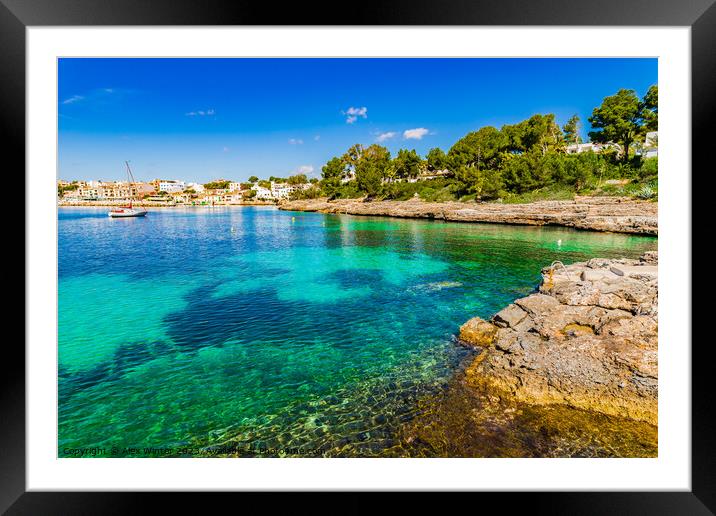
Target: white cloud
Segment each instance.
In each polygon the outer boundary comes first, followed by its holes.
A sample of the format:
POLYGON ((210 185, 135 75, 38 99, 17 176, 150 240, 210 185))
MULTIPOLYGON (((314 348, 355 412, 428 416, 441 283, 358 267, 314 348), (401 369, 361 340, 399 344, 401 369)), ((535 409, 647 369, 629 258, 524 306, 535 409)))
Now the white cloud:
POLYGON ((302 165, 297 168, 295 172, 297 173, 295 174, 306 174, 307 176, 313 173, 314 169, 315 168, 311 165, 302 165))
POLYGON ((74 96, 68 98, 61 103, 65 104, 71 104, 84 99, 85 97, 78 95, 72 95, 74 96))
POLYGON ((429 131, 425 128, 415 128, 413 129, 408 129, 403 132, 403 137, 406 139, 412 139, 421 140, 429 131))
POLYGON ((346 115, 346 123, 351 124, 357 121, 358 117, 366 119, 367 117, 367 107, 350 107, 345 111, 342 112, 342 114, 346 115))
POLYGON ((89 102, 108 99, 112 96, 116 97, 121 95, 124 91, 125 94, 127 90, 118 90, 114 88, 100 88, 85 92, 81 95, 77 94, 71 96, 61 102, 63 105, 67 105, 82 101, 89 102))
POLYGON ((288 141, 289 144, 294 145, 300 145, 304 143, 302 139, 290 138, 288 141))
POLYGON ((229 152, 230 149, 228 147, 224 146, 223 149, 223 151, 224 153, 229 152))
POLYGON ((207 110, 200 110, 188 112, 184 115, 189 116, 211 116, 215 115, 215 110, 213 109, 209 109, 207 110))
POLYGON ((387 132, 378 134, 376 138, 376 141, 381 142, 383 142, 389 139, 391 139, 395 137, 397 133, 390 131, 392 132, 387 132))
POLYGON ((314 137, 314 141, 319 141, 321 137, 320 135, 315 135, 314 137))

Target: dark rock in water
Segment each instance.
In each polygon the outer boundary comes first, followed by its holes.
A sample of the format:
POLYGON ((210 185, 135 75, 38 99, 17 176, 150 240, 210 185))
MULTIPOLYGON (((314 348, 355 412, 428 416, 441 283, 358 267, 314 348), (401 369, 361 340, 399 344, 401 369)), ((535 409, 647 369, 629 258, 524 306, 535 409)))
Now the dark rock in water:
POLYGON ((375 424, 381 425, 385 423, 386 421, 386 417, 382 414, 378 414, 372 418, 372 422, 375 424))

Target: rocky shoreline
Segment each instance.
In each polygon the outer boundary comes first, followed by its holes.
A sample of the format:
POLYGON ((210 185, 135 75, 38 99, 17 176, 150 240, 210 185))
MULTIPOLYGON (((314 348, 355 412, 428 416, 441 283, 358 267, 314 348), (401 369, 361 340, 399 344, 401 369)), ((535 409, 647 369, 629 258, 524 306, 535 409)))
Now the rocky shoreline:
POLYGON ((461 326, 458 343, 474 351, 445 389, 420 401, 417 416, 398 431, 398 445, 388 456, 412 457, 658 457, 657 279, 658 257, 657 252, 648 252, 638 260, 619 259, 615 260, 595 259, 565 266, 558 262, 542 269, 542 283, 533 294, 517 300, 487 320, 475 317, 461 326))
POLYGON ((657 425, 658 387, 657 349, 658 311, 658 256, 656 252, 648 252, 638 260, 621 259, 609 260, 597 258, 565 266, 558 262, 542 270, 542 281, 536 293, 517 300, 486 321, 476 317, 461 326, 460 341, 481 351, 465 371, 465 384, 489 395, 534 405, 564 405, 574 408, 657 425))
POLYGON ((324 199, 286 201, 279 204, 279 209, 284 210, 372 216, 385 216, 405 218, 423 218, 456 222, 473 222, 527 225, 556 225, 588 230, 651 235, 658 235, 658 202, 639 201, 624 197, 577 197, 570 201, 543 201, 524 204, 437 202, 427 202, 417 199, 405 201, 377 201, 365 202, 360 199, 342 199, 329 201, 324 199))

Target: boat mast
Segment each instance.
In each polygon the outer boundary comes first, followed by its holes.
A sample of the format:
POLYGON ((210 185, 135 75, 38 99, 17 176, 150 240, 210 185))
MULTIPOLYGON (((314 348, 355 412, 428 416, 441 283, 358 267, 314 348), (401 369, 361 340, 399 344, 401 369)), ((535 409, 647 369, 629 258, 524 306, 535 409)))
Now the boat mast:
POLYGON ((125 161, 126 166, 128 175, 129 182, 130 198, 129 208, 131 209, 132 207, 132 189, 134 182, 135 184, 134 178, 129 165, 129 161, 125 161))

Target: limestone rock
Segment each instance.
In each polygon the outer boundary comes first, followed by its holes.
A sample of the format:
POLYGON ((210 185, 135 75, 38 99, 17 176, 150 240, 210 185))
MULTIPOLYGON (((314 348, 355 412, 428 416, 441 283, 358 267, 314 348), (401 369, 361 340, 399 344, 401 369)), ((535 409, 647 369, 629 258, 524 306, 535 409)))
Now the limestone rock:
POLYGON ((527 316, 527 312, 526 312, 516 304, 511 304, 493 316, 493 320, 496 325, 500 327, 514 327, 527 316))
POLYGON ((375 201, 365 202, 361 199, 342 199, 330 201, 326 199, 298 200, 281 202, 278 209, 298 211, 315 211, 327 213, 345 213, 353 215, 375 215, 409 218, 423 218, 462 222, 502 223, 528 225, 557 225, 591 230, 656 235, 658 231, 658 203, 615 197, 577 197, 570 201, 545 201, 523 204, 444 202, 427 202, 414 198, 407 201, 375 201))
POLYGON ((546 313, 559 306, 561 304, 554 297, 537 293, 515 301, 515 304, 533 316, 546 313))
POLYGON ((658 264, 658 252, 656 251, 647 251, 645 254, 640 257, 640 261, 644 263, 650 264, 654 264, 654 265, 658 264))
POLYGON ((492 345, 496 337, 498 328, 489 322, 484 320, 479 317, 474 317, 461 326, 459 337, 460 341, 469 345, 479 347, 488 347, 492 345))
POLYGON ((466 380, 469 386, 487 390, 491 395, 534 404, 559 404, 657 424, 658 386, 658 301, 657 254, 652 253, 640 260, 617 260, 595 259, 571 265, 543 268, 543 280, 538 293, 517 300, 494 316, 492 321, 500 327, 494 338, 494 345, 487 349, 466 370, 466 380), (624 274, 615 274, 614 268, 624 274))

